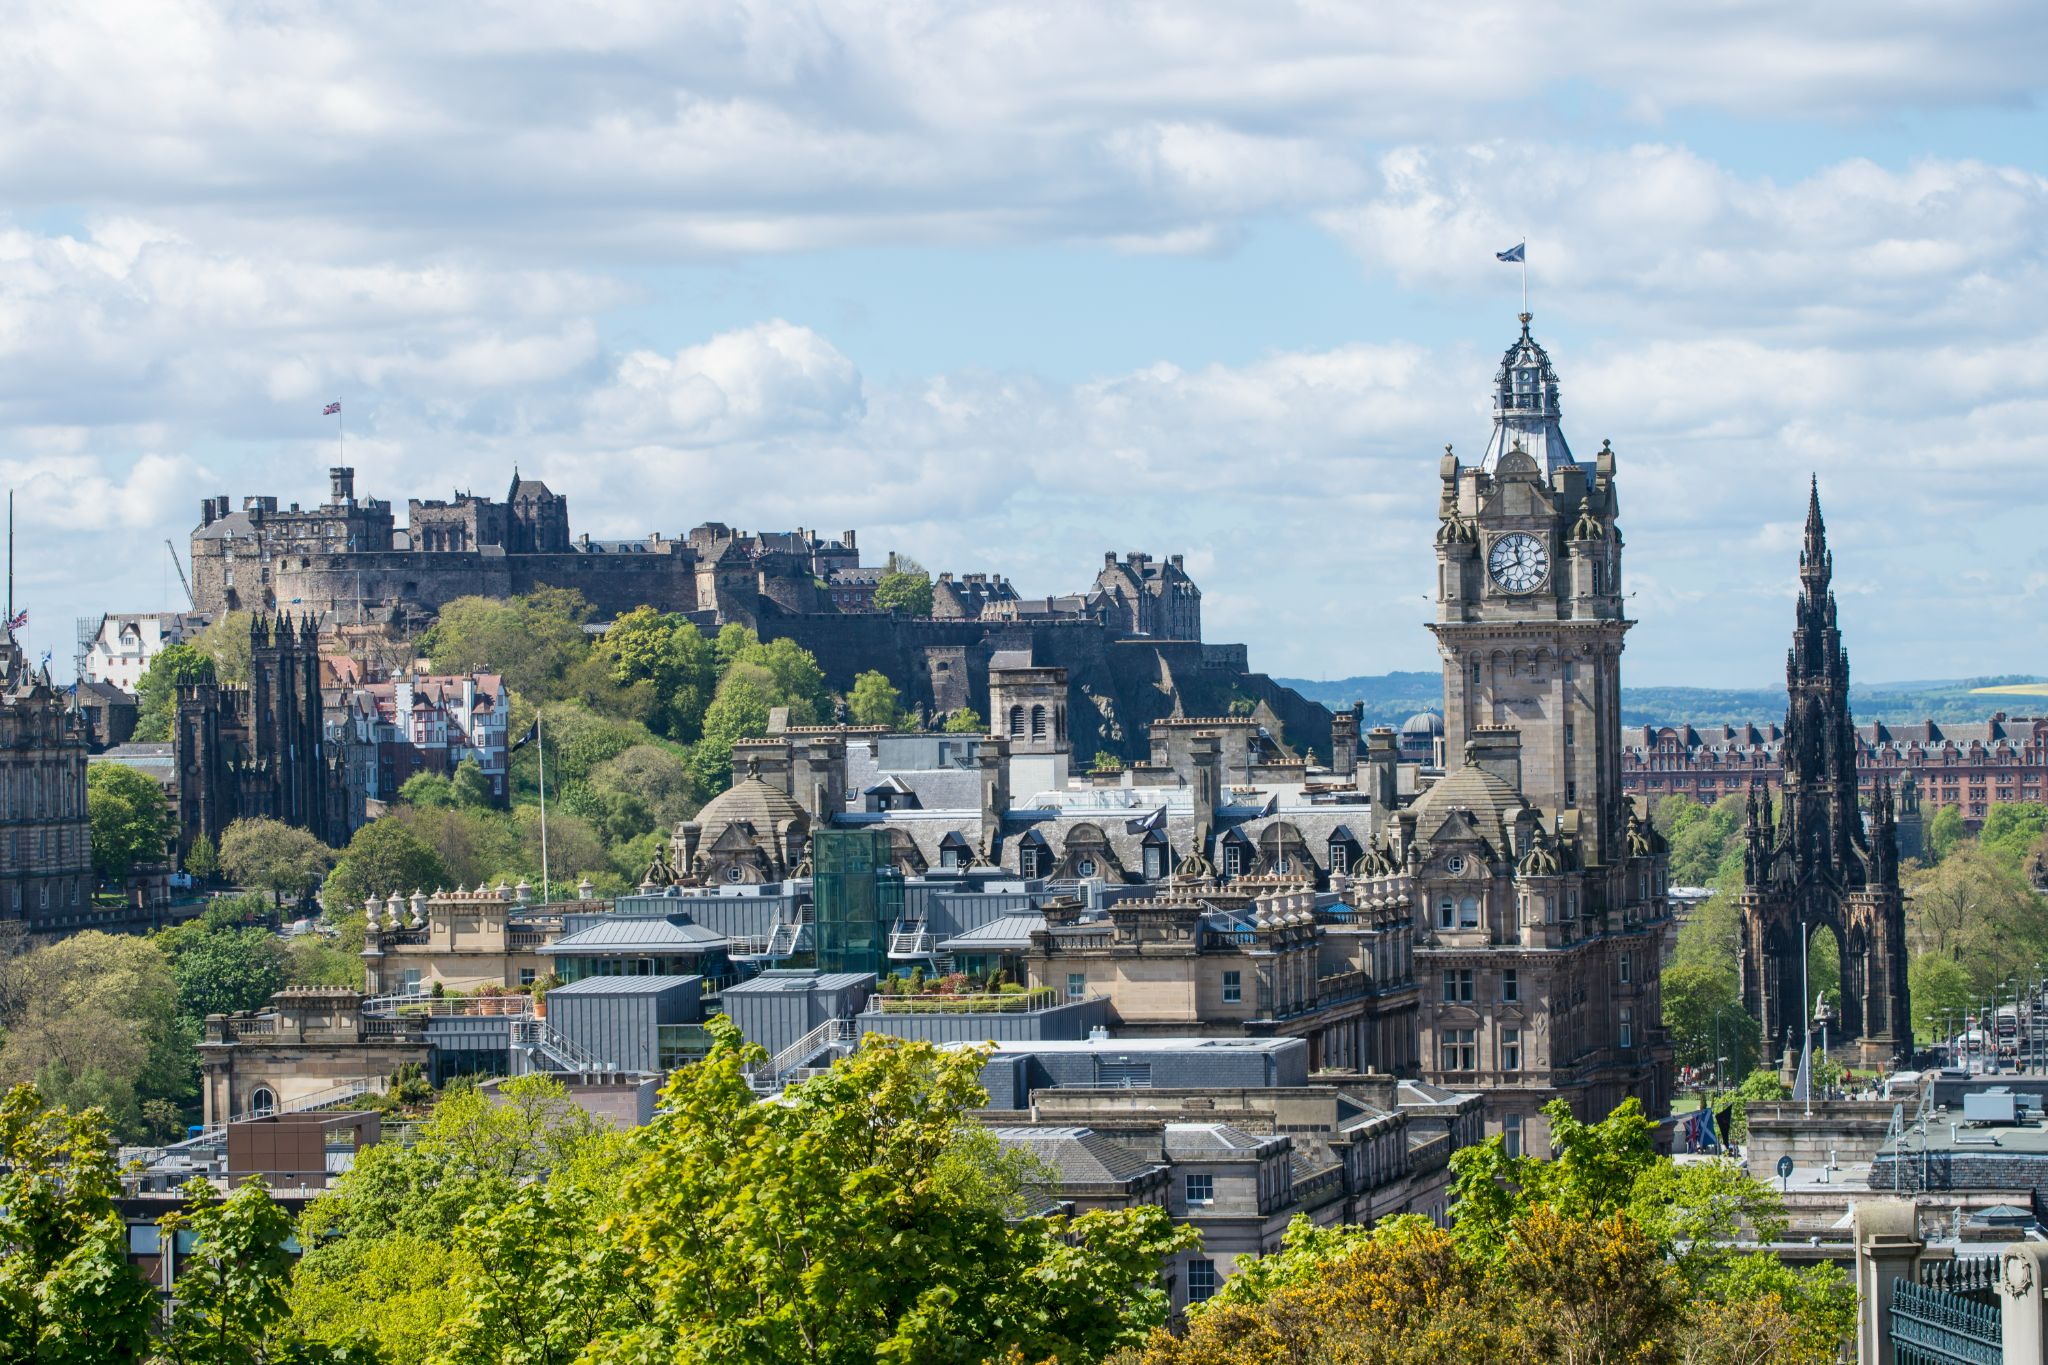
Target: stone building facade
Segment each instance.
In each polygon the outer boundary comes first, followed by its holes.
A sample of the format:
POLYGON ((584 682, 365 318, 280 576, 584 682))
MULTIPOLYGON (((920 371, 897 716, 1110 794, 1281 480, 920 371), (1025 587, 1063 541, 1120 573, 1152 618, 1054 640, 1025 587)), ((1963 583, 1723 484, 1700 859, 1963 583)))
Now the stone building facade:
MULTIPOLYGON (((1854 728, 1855 758, 1860 783, 1869 791, 1888 783, 1895 792, 1894 818, 1899 822, 1902 857, 1919 856, 1913 818, 1941 807, 1956 807, 1969 827, 1979 826, 1995 804, 2048 801, 2048 716, 2012 716, 2000 710, 1981 722, 1867 723, 1854 728)), ((1631 727, 1624 735, 1623 768, 1625 788, 1651 799, 1680 792, 1707 803, 1761 784, 1776 795, 1783 785, 1785 732, 1778 724, 1697 726, 1682 723, 1659 727, 1631 727)))
POLYGON ((11 632, 0 628, 0 921, 22 921, 32 933, 58 929, 90 917, 93 882, 86 786, 88 739, 83 725, 43 669, 32 666, 11 632))
POLYGON ((1912 1049, 1903 901, 1898 878, 1899 851, 1889 781, 1881 778, 1872 797, 1868 830, 1859 799, 1858 744, 1848 702, 1849 664, 1840 637, 1831 585, 1832 564, 1815 484, 1810 499, 1800 563, 1800 590, 1793 641, 1787 660, 1788 711, 1784 728, 1782 789, 1777 808, 1761 782, 1749 798, 1745 833, 1741 975, 1744 1005, 1761 1025, 1766 1046, 1796 1047, 1806 1027, 1804 954, 1810 936, 1824 930, 1834 933, 1840 948, 1841 1006, 1832 1036, 1857 1049, 1864 1064, 1884 1064, 1912 1049))
POLYGON ((362 814, 361 795, 351 792, 347 756, 332 751, 324 715, 316 624, 309 618, 257 615, 251 616, 250 677, 245 685, 222 684, 209 664, 177 681, 172 727, 174 823, 182 853, 202 835, 217 844, 224 829, 237 819, 265 817, 306 829, 331 846, 345 846, 362 814))
POLYGON ((336 467, 325 504, 280 506, 275 496, 206 498, 191 543, 192 587, 198 610, 312 613, 343 632, 410 635, 425 627, 445 603, 462 596, 505 598, 549 587, 576 590, 604 619, 645 606, 686 615, 705 630, 739 623, 768 640, 788 637, 816 655, 830 685, 845 692, 862 671, 880 670, 902 690, 905 707, 930 716, 969 706, 988 715, 987 672, 994 655, 1024 649, 1069 670, 1076 741, 1129 758, 1142 757, 1145 726, 1164 716, 1217 714, 1247 695, 1266 704, 1297 749, 1327 744, 1328 712, 1250 668, 1242 645, 1204 643, 1200 636, 1200 594, 1177 556, 1109 555, 1092 586, 1075 595, 1026 600, 1000 575, 939 575, 931 617, 915 618, 872 610, 880 569, 862 568, 855 532, 751 532, 709 521, 678 537, 655 532, 639 540, 600 541, 570 531, 566 500, 538 481, 515 475, 504 500, 460 492, 448 501, 412 501, 401 527, 388 500, 357 498, 352 468, 336 467))
POLYGON ((1421 996, 1422 1076, 1436 1083, 1487 1092, 1488 1126, 1516 1149, 1542 1154, 1548 1145, 1541 1105, 1562 1096, 1581 1119, 1596 1120, 1632 1096, 1654 1117, 1669 1111, 1672 1055, 1660 1018, 1658 943, 1670 920, 1664 843, 1626 800, 1620 782, 1619 678, 1625 618, 1615 452, 1605 444, 1590 464, 1575 460, 1563 435, 1556 372, 1522 316, 1522 333, 1504 355, 1493 388, 1494 427, 1481 464, 1465 468, 1447 448, 1440 467, 1437 640, 1443 662, 1446 775, 1395 816, 1395 828, 1368 853, 1359 894, 1412 905, 1421 996))

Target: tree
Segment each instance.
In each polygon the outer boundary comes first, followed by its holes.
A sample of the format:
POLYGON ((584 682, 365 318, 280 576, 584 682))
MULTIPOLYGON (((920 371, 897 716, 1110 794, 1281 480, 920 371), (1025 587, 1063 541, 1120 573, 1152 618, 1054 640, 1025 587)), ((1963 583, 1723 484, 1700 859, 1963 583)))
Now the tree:
POLYGON ((8 1004, 0 1023, 0 1087, 33 1080, 48 1101, 75 1109, 101 1103, 118 1132, 141 1134, 140 1102, 161 1097, 183 1105, 197 1097, 196 1030, 179 1015, 177 989, 168 958, 156 944, 144 939, 88 930, 34 949, 0 964, 9 981, 0 995, 8 1004))
POLYGON ((254 616, 247 612, 227 612, 207 626, 191 641, 194 647, 213 662, 218 681, 224 684, 244 685, 249 681, 252 664, 251 628, 254 616))
POLYGON ((658 700, 654 728, 680 742, 693 741, 701 732, 704 713, 714 693, 720 665, 711 644, 688 618, 642 607, 617 618, 593 651, 593 658, 604 665, 615 682, 628 685, 645 682, 658 700))
POLYGON ((360 919, 366 899, 373 894, 380 897, 448 886, 449 872, 437 853, 395 817, 387 815, 360 827, 328 876, 323 891, 323 904, 329 918, 337 920, 360 919))
POLYGON ((303 896, 335 862, 335 852, 306 830, 268 818, 249 818, 235 821, 221 834, 219 865, 240 885, 260 887, 271 892, 273 904, 281 904, 284 895, 303 896))
POLYGON ((180 1263, 161 1351, 163 1365, 245 1365, 279 1358, 268 1349, 289 1327, 288 1283, 294 1256, 285 1246, 293 1232, 292 1217, 271 1199, 260 1178, 252 1177, 222 1201, 205 1180, 196 1178, 184 1186, 185 1206, 158 1221, 166 1243, 182 1232, 191 1234, 193 1246, 180 1263))
POLYGON ((1944 1021, 1951 1015, 1959 1022, 1979 999, 1968 972, 1953 958, 1934 951, 1914 955, 1908 966, 1908 992, 1912 1007, 1918 1017, 1915 1022, 1916 1034, 1923 1042, 1943 1038, 1945 1028, 1958 1026, 1944 1021))
POLYGON ((901 723, 900 692, 883 673, 871 670, 858 675, 848 696, 849 712, 855 724, 881 726, 895 730, 901 723))
POLYGON ((1925 840, 1930 862, 1938 863, 1968 837, 1960 807, 1951 805, 1940 807, 1927 822, 1925 840))
POLYGON ((952 734, 979 735, 988 733, 987 724, 981 715, 970 707, 960 707, 949 713, 944 724, 944 732, 952 734))
POLYGON ((397 802, 402 805, 432 809, 441 809, 454 806, 455 800, 450 779, 438 773, 422 771, 414 774, 401 784, 397 793, 397 802))
POLYGON ((933 609, 934 591, 930 575, 922 569, 907 572, 898 570, 885 572, 879 578, 873 599, 876 609, 913 617, 930 617, 933 609))
POLYGON ((730 785, 732 747, 738 740, 766 735, 770 708, 769 698, 750 680, 736 675, 723 682, 705 717, 702 737, 690 749, 689 767, 696 790, 707 796, 723 791, 730 785))
MULTIPOLYGON (((560 1081, 536 1074, 506 1082, 496 1102, 473 1088, 444 1094, 415 1144, 383 1143, 362 1152, 326 1195, 309 1205, 301 1221, 300 1239, 308 1248, 290 1289, 295 1321, 309 1339, 331 1345, 368 1341, 388 1360, 426 1359, 439 1334, 472 1300, 479 1234, 526 1187, 614 1188, 625 1139, 577 1107, 560 1081)), ((563 1274, 574 1267, 552 1258, 531 1268, 539 1275, 563 1274)), ((529 1259, 544 1250, 537 1235, 526 1243, 529 1259)))
POLYGON ((213 840, 202 832, 195 837, 183 858, 183 870, 203 883, 218 877, 220 871, 217 848, 213 840))
MULTIPOLYGON (((386 817, 395 820, 438 855, 450 883, 469 886, 497 877, 521 868, 520 831, 513 813, 492 807, 450 805, 401 807, 386 817)), ((551 802, 558 796, 550 773, 551 802)))
POLYGON ((2035 893, 2018 870, 1976 848, 1966 845, 1956 848, 1937 865, 1911 875, 1906 885, 1909 941, 1915 952, 1948 955, 1962 964, 1981 995, 2048 956, 2048 903, 2035 893))
POLYGON ((646 809, 656 828, 666 831, 696 811, 695 785, 688 764, 668 748, 644 743, 624 750, 592 770, 588 785, 598 793, 613 793, 635 799, 646 809))
POLYGON ((178 683, 183 679, 214 676, 211 658, 192 644, 180 643, 164 647, 152 659, 137 683, 138 716, 133 738, 139 742, 165 742, 170 739, 178 683))
POLYGON ((591 653, 583 626, 595 614, 589 603, 573 590, 542 588, 526 595, 504 600, 481 597, 460 597, 445 604, 421 644, 437 674, 498 673, 514 692, 540 701, 565 697, 572 671, 591 653))
POLYGON ((596 1362, 682 1358, 753 1363, 791 1360, 982 1362, 1017 1346, 1031 1359, 1085 1360, 1104 1345, 1135 1338, 1165 1316, 1156 1281, 1159 1258, 1193 1244, 1154 1208, 1012 1224, 1025 1172, 965 1117, 987 1098, 976 1079, 985 1057, 974 1051, 943 1052, 929 1043, 876 1039, 829 1071, 788 1091, 784 1105, 758 1104, 742 1069, 765 1054, 742 1044, 728 1020, 712 1020, 713 1048, 702 1062, 674 1073, 653 1123, 635 1133, 616 1212, 604 1226, 636 1263, 639 1303, 625 1305, 625 1322, 592 1342, 584 1358, 596 1362), (1088 1306, 1066 1319, 1063 1305, 1088 1306))
POLYGON ((1675 1060, 1682 1066, 1713 1067, 1718 1057, 1729 1058, 1723 1074, 1730 1076, 1744 1074, 1753 1063, 1759 1048, 1759 1027, 1742 1007, 1736 974, 1699 961, 1675 961, 1662 975, 1663 1019, 1672 1036, 1675 1060))
POLYGON ((287 983, 288 958, 283 939, 261 927, 239 928, 200 920, 160 932, 156 939, 170 959, 181 1014, 202 1021, 207 1015, 258 1009, 287 983))
POLYGON ((155 780, 134 769, 115 764, 91 764, 87 771, 87 806, 91 832, 91 851, 95 874, 106 880, 123 884, 134 865, 161 859, 170 830, 169 808, 163 790, 155 780))
POLYGON ((2038 802, 2006 802, 1992 806, 1977 836, 1977 847, 1996 862, 2017 874, 2023 871, 2029 854, 2048 828, 2048 806, 2038 802))
POLYGON ((126 1263, 126 1230, 114 1202, 121 1190, 113 1140, 104 1114, 49 1107, 34 1086, 14 1086, 0 1102, 0 1360, 12 1365, 89 1365, 142 1359, 154 1310, 153 1291, 126 1263))
POLYGON ((455 805, 470 807, 489 807, 497 803, 490 780, 475 759, 465 758, 459 762, 450 780, 451 794, 455 805))

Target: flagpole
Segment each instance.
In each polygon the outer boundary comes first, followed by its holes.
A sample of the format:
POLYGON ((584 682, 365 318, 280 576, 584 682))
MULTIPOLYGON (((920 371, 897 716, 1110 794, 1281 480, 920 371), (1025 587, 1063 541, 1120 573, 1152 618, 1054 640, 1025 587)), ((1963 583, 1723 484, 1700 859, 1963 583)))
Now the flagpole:
POLYGON ((1526 241, 1526 236, 1523 241, 1522 255, 1519 263, 1521 267, 1522 305, 1521 311, 1525 318, 1529 315, 1527 277, 1526 241))
POLYGON ((537 708, 535 724, 536 743, 539 751, 539 770, 541 841, 543 858, 543 905, 551 901, 547 824, 547 812, 545 788, 545 745, 541 714, 537 708))
MULTIPOLYGON (((1809 996, 1808 959, 1809 942, 1803 912, 1800 921, 1802 952, 1802 1005, 1801 1009, 1802 1049, 1801 1053, 1803 1061, 1810 1056, 1811 1032, 1808 1015, 1811 1005, 1809 996)), ((1807 1076, 1804 1117, 1811 1117, 1812 1074, 1810 1061, 1806 1061, 1807 1076)))

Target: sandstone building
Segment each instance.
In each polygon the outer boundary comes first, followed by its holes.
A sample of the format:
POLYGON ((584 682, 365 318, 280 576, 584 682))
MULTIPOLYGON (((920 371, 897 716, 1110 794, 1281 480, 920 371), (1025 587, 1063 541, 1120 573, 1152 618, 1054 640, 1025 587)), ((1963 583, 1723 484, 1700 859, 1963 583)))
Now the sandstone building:
POLYGON ((93 881, 86 791, 87 737, 77 715, 67 709, 63 694, 52 685, 46 669, 33 668, 11 632, 0 625, 0 921, 23 922, 32 933, 81 927, 92 920, 93 881))
POLYGON ((1886 1064, 1911 1050, 1912 1032, 1907 993, 1905 923, 1891 791, 1882 778, 1872 798, 1868 831, 1859 800, 1856 733, 1848 706, 1849 664, 1840 636, 1831 584, 1832 564, 1815 485, 1811 494, 1800 561, 1801 583, 1793 642, 1787 661, 1788 711, 1784 728, 1782 798, 1774 815, 1772 797, 1761 785, 1750 797, 1745 835, 1741 972, 1744 1005, 1761 1024, 1765 1045, 1795 1047, 1807 1024, 1802 966, 1809 937, 1825 929, 1835 935, 1840 951, 1842 1001, 1834 1036, 1857 1047, 1865 1064, 1886 1064))
POLYGON ((1328 751, 1328 712, 1250 669, 1243 645, 1203 642, 1199 591, 1178 557, 1107 553, 1093 583, 1079 593, 1027 600, 997 574, 937 575, 931 616, 913 619, 872 609, 881 569, 862 567, 856 533, 748 532, 710 521, 678 537, 655 532, 639 540, 602 541, 571 532, 566 499, 539 481, 516 474, 502 500, 460 491, 446 501, 409 501, 402 526, 391 501, 357 498, 353 469, 335 467, 324 504, 280 506, 276 496, 206 497, 191 542, 192 587, 197 611, 312 614, 328 627, 416 633, 448 602, 462 596, 511 597, 546 587, 574 589, 606 619, 643 606, 686 615, 707 631, 738 623, 767 639, 790 638, 816 655, 831 687, 846 692, 860 672, 878 669, 902 690, 905 707, 929 716, 968 707, 990 715, 986 678, 994 655, 1021 650, 1068 671, 1076 741, 1088 755, 1105 750, 1131 759, 1143 756, 1146 726, 1169 715, 1218 715, 1243 696, 1265 703, 1294 748, 1328 751))

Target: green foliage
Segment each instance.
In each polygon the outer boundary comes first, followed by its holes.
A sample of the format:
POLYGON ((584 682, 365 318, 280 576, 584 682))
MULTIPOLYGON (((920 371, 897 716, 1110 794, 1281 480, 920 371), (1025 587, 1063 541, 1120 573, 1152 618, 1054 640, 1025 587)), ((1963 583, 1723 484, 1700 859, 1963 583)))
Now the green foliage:
POLYGON ((2034 965, 2048 958, 2048 902, 2035 892, 2017 867, 1966 842, 1954 848, 1937 866, 1912 873, 1906 880, 1909 943, 1915 953, 1948 956, 1963 966, 1980 998, 2012 977, 2032 972, 2034 965))
POLYGON ((1812 1019, 1818 1001, 1825 996, 1838 1015, 1842 999, 1840 945, 1834 934, 1824 929, 1816 929, 1810 940, 1807 961, 1807 1018, 1812 1019))
POLYGON ((322 900, 329 916, 338 922, 360 918, 365 900, 371 895, 409 894, 414 890, 430 890, 450 884, 448 869, 436 852, 394 815, 385 815, 359 829, 325 881, 322 900))
POLYGON ((944 732, 951 734, 980 735, 988 733, 987 723, 980 714, 970 707, 960 707, 948 714, 943 726, 944 732))
POLYGON ((113 1203, 121 1191, 111 1135, 104 1114, 46 1107, 43 1096, 32 1086, 14 1086, 0 1102, 0 1362, 18 1365, 92 1365, 141 1359, 153 1313, 153 1292, 127 1264, 125 1226, 113 1203))
POLYGON ((1675 1060, 1680 1066, 1713 1067, 1718 1056, 1729 1058, 1723 1074, 1730 1076, 1744 1074, 1753 1063, 1760 1049, 1760 1028, 1742 1007, 1736 974, 1708 961, 1675 959, 1662 975, 1663 1020, 1672 1037, 1675 1060))
POLYGON ((158 1220, 166 1245, 180 1232, 190 1232, 194 1246, 180 1262, 168 1324, 160 1343, 162 1365, 254 1365, 281 1357, 279 1336, 288 1328, 287 1286, 294 1256, 285 1246, 292 1233, 292 1217, 272 1200, 260 1179, 253 1176, 224 1200, 217 1200, 207 1181, 195 1178, 185 1186, 186 1206, 158 1220))
POLYGON ((1788 1100, 1791 1096, 1790 1088, 1785 1083, 1777 1070, 1769 1067, 1760 1067, 1748 1074, 1737 1088, 1738 1097, 1748 1103, 1759 1103, 1788 1100))
POLYGON ((133 866, 162 858, 172 819, 163 790, 155 780, 131 768, 109 763, 94 763, 87 769, 87 801, 94 872, 102 879, 124 882, 133 866))
POLYGON ((593 769, 588 780, 590 789, 601 796, 613 796, 637 802, 650 821, 641 830, 656 829, 665 832, 697 810, 694 779, 686 762, 667 747, 643 743, 626 749, 593 769))
POLYGON ((648 724, 659 733, 679 742, 693 742, 701 732, 704 714, 715 689, 720 663, 710 643, 688 618, 643 607, 619 617, 596 646, 592 657, 605 667, 614 681, 624 685, 648 684, 657 700, 657 711, 648 724))
POLYGON ((1124 768, 1124 763, 1121 757, 1113 752, 1101 749, 1094 756, 1091 766, 1091 772, 1102 773, 1112 773, 1121 772, 1124 768))
MULTIPOLYGON (((298 1233, 307 1248, 290 1289, 295 1324, 308 1338, 331 1347, 366 1342, 388 1360, 421 1360, 433 1350, 443 1331, 472 1305, 486 1273, 505 1273, 502 1214, 531 1189, 599 1190, 615 1187, 624 1140, 577 1107, 559 1081, 532 1075, 504 1083, 499 1104, 472 1087, 444 1095, 414 1146, 386 1142, 364 1151, 328 1194, 307 1206, 298 1233)), ((572 1270, 537 1242, 527 1245, 525 1273, 544 1278, 572 1270)), ((599 1239, 594 1223, 578 1225, 594 1245, 599 1239)))
POLYGON ((1659 799, 1652 811, 1652 824, 1667 837, 1670 847, 1670 878, 1673 884, 1692 886, 1710 885, 1731 867, 1739 874, 1743 849, 1741 839, 1746 809, 1746 797, 1734 793, 1723 796, 1709 808, 1688 795, 1676 794, 1659 799))
POLYGON ((1930 861, 1938 863, 1967 838, 1967 831, 1959 806, 1941 806, 1927 822, 1925 832, 1925 842, 1930 861))
POLYGON ((200 1020, 207 1015, 257 1009, 287 983, 288 959, 283 939, 263 927, 238 928, 201 919, 159 932, 155 940, 169 958, 181 1014, 200 1020))
POLYGON ((175 710, 175 691, 179 678, 196 675, 211 665, 211 659, 193 644, 179 643, 160 650, 140 677, 137 685, 138 717, 133 739, 138 742, 166 742, 170 740, 175 710))
POLYGON ((761 1050, 743 1047, 730 1023, 714 1018, 712 1053, 672 1078, 654 1123, 636 1134, 612 1231, 640 1267, 638 1293, 585 1355, 594 1362, 653 1359, 984 1362, 1016 1347, 1028 1359, 1084 1360, 1138 1336, 1165 1316, 1156 1276, 1160 1257, 1192 1244, 1154 1209, 1095 1214, 1077 1220, 1011 1221, 1026 1172, 1000 1157, 992 1138, 967 1124, 964 1112, 986 1100, 975 1079, 983 1058, 976 1052, 943 1053, 929 1044, 872 1039, 858 1054, 790 1092, 785 1105, 758 1104, 741 1071, 761 1050))
POLYGON ((334 862, 335 852, 304 829, 266 818, 236 820, 222 834, 218 862, 227 875, 239 884, 269 890, 275 898, 305 895, 334 862))
POLYGON ((447 808, 456 804, 451 783, 448 778, 437 773, 422 771, 408 778, 399 788, 396 798, 399 804, 430 808, 447 808))
POLYGON ((542 588, 524 596, 507 599, 464 597, 446 603, 421 643, 436 674, 498 673, 513 691, 532 698, 555 699, 569 695, 574 672, 592 651, 582 627, 595 614, 587 602, 574 590, 542 588))
POLYGON ((186 1107, 197 1097, 196 1028, 179 1013, 177 988, 169 960, 155 942, 87 930, 0 962, 0 1087, 33 1080, 49 1102, 77 1110, 100 1104, 119 1133, 139 1137, 143 1132, 141 1105, 155 1097, 186 1107))
POLYGON ((901 725, 900 692, 883 673, 870 670, 858 675, 848 696, 848 713, 855 724, 883 726, 894 730, 901 725))
POLYGON ((2048 827, 2048 806, 2037 802, 2014 802, 1992 805, 1977 836, 1978 849, 2015 876, 2023 876, 2027 858, 2048 827))
POLYGON ((450 781, 451 793, 457 806, 484 807, 493 805, 496 799, 489 778, 474 759, 466 758, 459 762, 450 781))
POLYGON ((873 600, 876 609, 914 617, 930 617, 934 602, 934 589, 929 573, 918 567, 909 571, 891 571, 883 573, 878 581, 873 600))
POLYGON ((357 953, 316 933, 303 935, 289 941, 286 956, 284 985, 289 986, 343 986, 361 989, 365 980, 364 963, 357 953))
POLYGON ((731 783, 731 757, 733 745, 741 739, 763 737, 767 732, 771 697, 753 680, 744 676, 728 676, 705 715, 702 738, 690 749, 689 768, 696 791, 708 797, 726 789, 731 783))
POLYGON ((202 882, 209 881, 221 875, 217 847, 212 839, 202 832, 197 835, 183 857, 183 870, 202 882))
POLYGON ((470 886, 508 872, 514 881, 524 868, 518 822, 512 812, 487 806, 457 804, 445 806, 404 806, 387 815, 437 854, 451 884, 470 886))
POLYGON ((1943 1038, 1947 1029, 1961 1030, 1961 1018, 1978 999, 1969 972, 1954 958, 1937 953, 1929 952, 1916 955, 1910 960, 1908 970, 1908 993, 1915 1019, 1916 1038, 1925 1043, 1943 1038))

